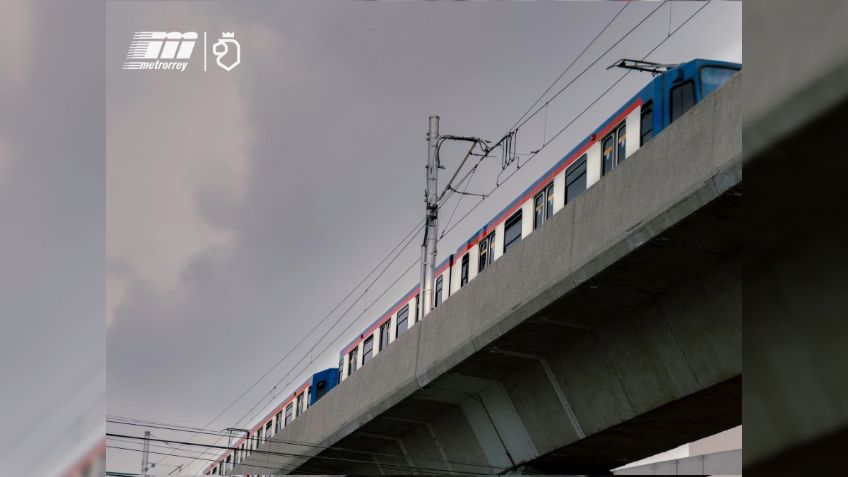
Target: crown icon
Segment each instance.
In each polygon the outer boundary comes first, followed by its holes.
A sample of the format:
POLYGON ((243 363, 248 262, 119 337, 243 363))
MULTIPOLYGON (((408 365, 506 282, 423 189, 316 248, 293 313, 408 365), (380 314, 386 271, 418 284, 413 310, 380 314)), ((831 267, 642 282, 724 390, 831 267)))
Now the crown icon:
POLYGON ((234 38, 234 32, 222 32, 222 38, 234 38))

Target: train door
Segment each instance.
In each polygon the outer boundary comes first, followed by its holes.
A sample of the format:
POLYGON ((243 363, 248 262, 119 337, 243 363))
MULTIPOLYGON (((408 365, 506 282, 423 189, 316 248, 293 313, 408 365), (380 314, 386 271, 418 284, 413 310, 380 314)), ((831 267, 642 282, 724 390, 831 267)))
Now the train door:
POLYGON ((683 65, 675 69, 664 75, 664 81, 663 90, 665 102, 664 121, 666 126, 672 123, 695 105, 700 99, 700 89, 697 74, 697 69, 693 63, 692 65, 683 65))

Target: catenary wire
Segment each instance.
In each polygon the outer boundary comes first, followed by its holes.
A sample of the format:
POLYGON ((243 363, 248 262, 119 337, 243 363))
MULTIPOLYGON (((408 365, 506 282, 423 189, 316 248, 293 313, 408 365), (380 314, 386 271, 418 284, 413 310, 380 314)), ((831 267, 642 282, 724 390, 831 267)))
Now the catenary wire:
MULTIPOLYGON (((416 238, 416 233, 424 227, 423 222, 411 236, 407 242, 366 288, 369 289, 377 282, 394 263, 416 238)), ((315 349, 327 335, 325 334, 310 348, 308 353, 304 353, 300 360, 290 368, 288 372, 281 378, 277 384, 278 387, 291 373, 296 366, 302 362, 305 358, 313 353, 315 349)), ((375 299, 371 306, 366 307, 357 317, 352 320, 351 325, 354 323, 362 316, 400 280, 408 271, 404 272, 375 299)), ((348 307, 325 333, 329 333, 337 324, 341 323, 342 318, 346 317, 356 302, 354 302, 348 307)), ((239 419, 234 427, 238 427, 244 418, 252 412, 258 406, 254 406, 251 410, 239 419)), ((290 383, 288 383, 282 388, 287 388, 290 383)), ((319 354, 326 350, 326 348, 319 352, 319 354)), ((254 416, 251 420, 256 418, 258 416, 254 416)), ((315 360, 313 359, 308 364, 315 360)))
MULTIPOLYGON (((375 464, 374 460, 364 460, 340 457, 312 455, 291 452, 267 451, 256 449, 251 451, 251 455, 260 454, 274 456, 304 458, 353 463, 375 464)), ((223 450, 233 450, 228 447, 201 443, 163 439, 148 439, 143 436, 136 436, 124 434, 106 433, 107 438, 114 437, 144 441, 180 444, 188 446, 197 447, 211 448, 223 450)), ((380 462, 381 466, 406 469, 443 472, 445 470, 428 467, 399 464, 384 463, 380 462)), ((470 472, 453 471, 456 473, 468 474, 475 475, 470 472)))
MULTIPOLYGON (((317 324, 310 329, 308 333, 291 348, 257 380, 250 386, 246 389, 233 401, 203 427, 209 427, 237 403, 242 399, 297 349, 301 343, 305 343, 309 336, 322 326, 330 316, 337 311, 339 307, 349 299, 361 286, 397 249, 408 237, 413 236, 423 227, 424 221, 422 220, 411 229, 392 250, 377 263, 344 298, 337 303, 317 324)), ((163 458, 155 463, 159 464, 166 459, 163 458)))
MULTIPOLYGON (((599 96, 593 101, 583 110, 538 149, 532 153, 524 164, 525 165, 538 155, 542 150, 559 136, 578 119, 584 114, 627 76, 631 71, 627 71, 599 96)), ((461 223, 481 204, 496 190, 504 184, 521 169, 517 168, 505 178, 503 182, 499 182, 490 190, 476 203, 449 229, 444 233, 448 233, 461 223)), ((641 58, 643 60, 652 54, 678 31, 713 1, 709 0, 688 17, 666 37, 662 40, 651 50, 641 58)))
POLYGON ((629 6, 630 2, 624 2, 624 4, 610 20, 571 62, 566 67, 551 84, 521 116, 509 130, 514 130, 518 124, 551 90, 573 66, 595 43, 628 6, 629 6))
MULTIPOLYGON (((659 10, 668 0, 663 0, 657 7, 644 17, 626 33, 609 47, 590 64, 567 83, 550 98, 546 102, 547 104, 556 98, 602 59, 632 33, 659 10)), ((509 131, 513 131, 520 128, 539 113, 544 108, 544 104, 542 107, 538 108, 531 114, 522 120, 518 121, 509 131)))
MULTIPOLYGON (((375 456, 402 458, 408 457, 417 460, 437 462, 446 462, 451 464, 472 466, 498 469, 499 467, 489 464, 484 464, 452 459, 440 459, 411 455, 394 454, 382 452, 377 452, 348 448, 340 446, 330 446, 293 440, 276 438, 274 442, 298 446, 316 448, 326 450, 335 450, 375 456)), ((196 432, 212 436, 229 437, 228 433, 221 431, 212 431, 191 427, 130 418, 122 418, 108 417, 107 422, 138 427, 168 430, 178 432, 196 432)), ((234 447, 228 447, 228 449, 236 450, 234 447)))
MULTIPOLYGON (((358 315, 338 334, 318 353, 320 354, 327 350, 332 343, 333 343, 345 333, 349 330, 352 325, 356 323, 358 319, 371 309, 369 308, 364 310, 358 315)), ((391 283, 375 300, 375 302, 382 298, 395 285, 416 265, 420 262, 420 258, 414 262, 391 283)), ((290 375, 292 370, 299 364, 305 360, 308 355, 304 354, 301 358, 291 369, 278 384, 284 380, 286 376, 290 375)), ((239 423, 257 407, 255 405, 251 410, 239 419, 239 423)), ((297 376, 304 371, 311 363, 311 361, 296 373, 297 376)), ((323 339, 323 336, 310 350, 311 353, 323 339)), ((289 386, 294 378, 281 387, 285 388, 289 386)), ((399 254, 386 266, 389 267, 400 254, 399 254)), ((338 319, 330 329, 334 328, 340 321, 338 319)), ((342 317, 346 314, 353 305, 351 305, 342 317)), ((255 415, 251 420, 255 419, 255 415)), ((216 442, 220 441, 219 438, 216 442)), ((411 241, 407 243, 411 243, 411 241)))

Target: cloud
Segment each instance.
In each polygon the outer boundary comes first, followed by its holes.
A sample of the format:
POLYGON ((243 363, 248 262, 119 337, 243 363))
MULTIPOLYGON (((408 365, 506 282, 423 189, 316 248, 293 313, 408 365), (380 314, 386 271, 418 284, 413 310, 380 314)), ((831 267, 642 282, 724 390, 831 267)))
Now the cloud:
POLYGON ((108 279, 108 318, 110 325, 115 319, 115 312, 125 296, 131 280, 142 280, 166 294, 181 293, 181 274, 192 258, 209 250, 230 248, 235 240, 230 218, 220 211, 230 210, 243 199, 250 159, 248 155, 249 136, 245 124, 245 106, 236 78, 225 75, 187 75, 183 78, 174 78, 175 74, 140 71, 120 71, 112 81, 130 83, 139 88, 129 100, 116 94, 109 97, 117 107, 109 111, 107 148, 108 166, 107 206, 108 228, 107 256, 110 261, 123 263, 120 274, 110 268, 108 279))
POLYGON ((3 13, 0 18, 0 65, 3 65, 3 73, 0 77, 0 97, 3 97, 21 87, 31 70, 31 64, 37 57, 31 49, 33 32, 32 3, 25 0, 9 0, 4 2, 3 13))

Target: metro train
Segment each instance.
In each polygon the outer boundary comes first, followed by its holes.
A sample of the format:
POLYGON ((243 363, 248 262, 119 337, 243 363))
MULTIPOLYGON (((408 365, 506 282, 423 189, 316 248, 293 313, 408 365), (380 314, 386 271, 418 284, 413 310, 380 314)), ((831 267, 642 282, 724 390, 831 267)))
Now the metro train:
POLYGON ((219 457, 203 471, 205 475, 224 475, 256 449, 264 442, 285 427, 292 421, 303 414, 311 406, 338 384, 338 374, 336 369, 330 368, 315 373, 306 381, 298 387, 267 415, 249 430, 249 434, 242 437, 233 444, 229 450, 219 457))
MULTIPOLYGON (((654 73, 653 79, 554 165, 447 257, 435 269, 434 309, 461 291, 463 287, 564 207, 605 176, 692 107, 725 83, 741 69, 742 64, 706 59, 696 59, 677 65, 663 65, 622 59, 616 66, 654 73)), ((339 352, 339 369, 327 369, 315 374, 271 413, 251 429, 250 433, 205 470, 206 475, 224 474, 277 432, 333 388, 371 360, 424 317, 420 315, 420 284, 413 287, 339 352), (292 411, 292 403, 296 397, 298 406, 292 411), (300 405, 305 392, 307 405, 300 405)))

